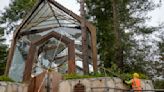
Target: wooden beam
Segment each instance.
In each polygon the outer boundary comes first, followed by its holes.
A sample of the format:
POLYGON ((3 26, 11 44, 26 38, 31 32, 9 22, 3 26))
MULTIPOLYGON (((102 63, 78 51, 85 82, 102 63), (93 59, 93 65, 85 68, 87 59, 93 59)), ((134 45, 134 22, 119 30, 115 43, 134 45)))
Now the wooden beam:
MULTIPOLYGON (((33 29, 29 31, 25 31, 21 32, 18 33, 19 36, 23 36, 32 34, 39 33, 43 32, 48 31, 51 29, 56 28, 60 28, 57 26, 52 26, 54 27, 49 27, 37 29, 33 29)), ((71 28, 82 29, 78 26, 74 27, 64 27, 67 28, 71 28)), ((62 27, 62 26, 61 25, 61 27, 62 27)))
POLYGON ((94 32, 91 33, 91 39, 92 37, 91 41, 92 49, 92 56, 93 68, 94 72, 97 72, 97 53, 96 42, 97 44, 96 37, 96 33, 94 32))
MULTIPOLYGON (((50 46, 46 46, 43 48, 45 52, 46 51, 47 51, 55 49, 58 47, 57 45, 52 45, 50 46)), ((59 43, 59 47, 63 46, 64 47, 61 43, 60 45, 59 43)))
POLYGON ((20 32, 19 35, 22 36, 33 34, 44 32, 54 28, 57 28, 55 27, 47 27, 49 28, 37 29, 36 29, 28 31, 20 32))
POLYGON ((27 82, 28 83, 29 82, 31 78, 31 74, 32 70, 33 62, 35 58, 34 59, 36 52, 36 46, 33 44, 30 45, 29 53, 27 59, 25 63, 25 68, 23 78, 23 82, 27 82))
POLYGON ((7 76, 9 72, 12 62, 15 50, 17 40, 15 40, 17 39, 13 37, 12 43, 10 49, 9 48, 9 53, 7 58, 7 62, 5 72, 6 77, 7 76))
POLYGON ((72 74, 76 73, 75 68, 76 70, 75 59, 75 45, 73 39, 69 45, 68 43, 68 73, 71 74, 72 74))
POLYGON ((57 39, 58 40, 62 40, 60 41, 66 44, 67 44, 71 43, 69 42, 72 41, 72 40, 65 36, 62 36, 62 35, 58 33, 53 31, 54 32, 51 32, 46 35, 45 35, 41 38, 37 40, 32 42, 34 44, 38 46, 40 44, 44 42, 44 41, 49 39, 53 37, 57 39))

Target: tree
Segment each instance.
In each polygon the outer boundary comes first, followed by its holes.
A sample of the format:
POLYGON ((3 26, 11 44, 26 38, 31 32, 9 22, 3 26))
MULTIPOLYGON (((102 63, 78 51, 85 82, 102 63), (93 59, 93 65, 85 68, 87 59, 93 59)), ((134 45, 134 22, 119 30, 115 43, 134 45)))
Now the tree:
POLYGON ((5 30, 9 31, 13 31, 16 27, 17 26, 19 21, 24 18, 27 13, 27 12, 31 10, 32 6, 34 6, 34 4, 35 4, 37 0, 11 0, 11 3, 10 1, 9 7, 5 8, 5 10, 6 11, 2 12, 1 16, 2 15, 0 18, 0 24, 6 24, 5 30))
POLYGON ((7 58, 7 46, 3 44, 4 39, 2 38, 3 32, 4 31, 3 28, 0 28, 0 75, 3 75, 4 74, 5 66, 7 58))
POLYGON ((119 9, 117 5, 117 1, 116 0, 112 0, 112 4, 113 16, 113 29, 115 37, 115 59, 118 66, 118 67, 123 68, 123 53, 121 45, 121 33, 119 29, 120 25, 119 24, 118 13, 119 9))
POLYGON ((87 29, 85 25, 85 15, 86 17, 85 13, 85 9, 84 4, 85 4, 85 0, 79 0, 80 6, 80 11, 81 17, 84 19, 81 21, 81 25, 82 37, 82 46, 83 60, 83 69, 85 74, 89 74, 89 66, 88 60, 87 56, 88 58, 87 51, 87 29))
POLYGON ((97 27, 98 49, 99 55, 100 53, 100 58, 105 67, 111 67, 112 63, 116 63, 119 68, 124 64, 124 71, 129 72, 137 71, 140 72, 146 72, 143 66, 147 63, 145 59, 147 53, 144 49, 148 49, 145 45, 144 48, 141 48, 139 44, 141 40, 136 40, 137 36, 140 35, 144 36, 142 35, 150 34, 157 29, 153 27, 149 27, 145 25, 145 21, 150 18, 146 17, 147 12, 151 11, 157 7, 151 0, 96 0, 98 1, 92 0, 86 0, 86 2, 88 10, 88 16, 97 27))

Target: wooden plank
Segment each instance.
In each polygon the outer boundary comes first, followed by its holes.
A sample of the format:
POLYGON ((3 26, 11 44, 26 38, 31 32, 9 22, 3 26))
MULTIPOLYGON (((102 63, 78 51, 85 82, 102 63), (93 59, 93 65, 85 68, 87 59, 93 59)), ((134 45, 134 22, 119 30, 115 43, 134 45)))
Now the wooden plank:
POLYGON ((73 74, 76 73, 75 68, 76 70, 75 59, 75 45, 73 39, 72 41, 69 45, 68 43, 68 72, 69 74, 73 74))
POLYGON ((28 92, 44 92, 45 86, 45 78, 47 73, 45 70, 44 72, 35 77, 32 78, 29 84, 28 88, 28 92))

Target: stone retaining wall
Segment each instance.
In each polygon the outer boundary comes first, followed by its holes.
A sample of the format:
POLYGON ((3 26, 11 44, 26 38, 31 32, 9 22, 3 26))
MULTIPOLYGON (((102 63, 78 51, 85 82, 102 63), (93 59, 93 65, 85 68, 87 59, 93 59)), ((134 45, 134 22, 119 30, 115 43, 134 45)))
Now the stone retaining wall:
MULTIPOLYGON (((123 92, 123 90, 118 90, 120 89, 124 89, 128 90, 127 86, 123 83, 121 79, 117 78, 112 78, 107 77, 103 78, 93 78, 83 79, 67 80, 60 82, 59 87, 59 92, 79 92, 77 91, 74 91, 75 88, 77 90, 77 88, 74 87, 77 86, 79 84, 84 86, 85 88, 85 92, 123 92), (109 89, 105 89, 105 87, 110 87, 109 89), (118 89, 113 89, 113 88, 117 88, 118 89)), ((149 90, 154 89, 154 88, 151 81, 149 80, 142 80, 141 85, 142 85, 142 89, 145 90, 149 90)), ((80 87, 79 89, 82 90, 80 87)), ((82 92, 84 91, 79 91, 81 92, 82 92)))
POLYGON ((0 92, 27 92, 27 86, 24 84, 15 83, 7 82, 0 82, 0 92))
MULTIPOLYGON (((124 92, 123 91, 119 89, 128 89, 126 85, 123 83, 121 79, 117 78, 104 77, 102 78, 92 78, 80 79, 68 80, 64 80, 59 83, 58 90, 59 88, 58 92, 124 92), (105 89, 105 87, 110 87, 109 89, 105 89), (84 91, 83 90, 84 88, 84 91)), ((0 92, 27 92, 27 88, 28 89, 26 84, 15 83, 7 82, 0 82, 0 92)), ((153 90, 154 88, 152 82, 153 81, 147 80, 142 80, 141 82, 141 86, 143 90, 153 90)), ((45 92, 47 91, 42 91, 45 92)))

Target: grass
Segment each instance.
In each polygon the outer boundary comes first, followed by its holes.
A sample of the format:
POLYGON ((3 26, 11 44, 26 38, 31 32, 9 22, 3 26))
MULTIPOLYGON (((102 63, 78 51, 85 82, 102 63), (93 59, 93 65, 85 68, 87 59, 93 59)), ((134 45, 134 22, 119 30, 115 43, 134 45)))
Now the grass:
POLYGON ((0 75, 0 81, 10 82, 14 82, 12 79, 6 76, 2 75, 1 77, 0 75))

